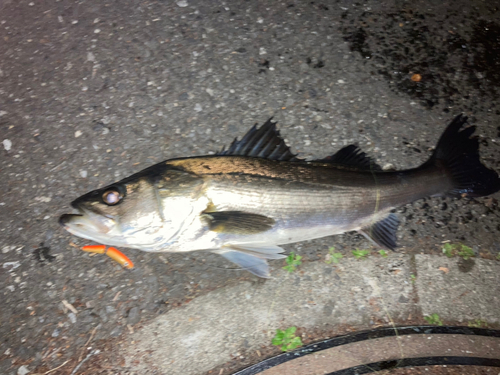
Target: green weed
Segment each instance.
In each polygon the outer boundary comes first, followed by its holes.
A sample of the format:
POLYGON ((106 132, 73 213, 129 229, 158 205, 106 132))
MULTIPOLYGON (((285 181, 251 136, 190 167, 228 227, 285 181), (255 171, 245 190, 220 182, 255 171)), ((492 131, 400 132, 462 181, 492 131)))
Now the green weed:
POLYGON ((379 250, 379 254, 383 257, 386 258, 388 255, 388 253, 384 250, 379 250))
POLYGON ((479 319, 478 319, 468 322, 468 326, 470 327, 479 328, 487 328, 488 326, 487 322, 483 320, 479 319))
POLYGON ((446 243, 445 245, 444 243, 442 250, 445 255, 450 258, 456 255, 461 257, 465 260, 467 260, 475 256, 475 254, 473 250, 469 247, 465 245, 460 243, 456 244, 446 243))
POLYGON ((295 336, 296 327, 290 327, 285 330, 284 331, 277 328, 275 336, 272 340, 272 345, 280 346, 281 350, 285 352, 296 348, 303 345, 300 337, 295 336))
POLYGON ((423 318, 430 324, 441 326, 443 325, 443 323, 438 314, 434 313, 432 314, 423 318))
POLYGON ((330 247, 329 249, 329 253, 326 256, 325 263, 329 264, 333 263, 338 264, 343 256, 341 253, 335 253, 335 249, 334 247, 330 247))
POLYGON ((464 259, 464 260, 468 260, 470 258, 475 256, 475 254, 473 250, 471 248, 464 245, 460 245, 462 246, 460 250, 458 251, 458 255, 464 259))
POLYGON ((370 251, 368 250, 363 250, 355 249, 357 250, 353 250, 352 253, 356 259, 363 259, 367 257, 370 253, 370 251))
POLYGON ((453 245, 449 243, 445 243, 442 249, 442 250, 445 255, 450 258, 453 257, 453 245))
POLYGON ((302 264, 301 260, 303 257, 299 255, 297 255, 292 252, 286 259, 287 266, 281 267, 284 269, 289 272, 294 272, 297 268, 298 266, 302 264))

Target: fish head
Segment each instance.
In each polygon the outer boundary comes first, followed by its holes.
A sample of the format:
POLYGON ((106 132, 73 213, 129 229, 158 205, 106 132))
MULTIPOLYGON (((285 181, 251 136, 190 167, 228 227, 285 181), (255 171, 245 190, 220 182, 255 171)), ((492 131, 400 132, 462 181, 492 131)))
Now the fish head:
POLYGON ((164 222, 159 204, 158 193, 149 176, 143 176, 133 177, 90 192, 78 198, 71 203, 72 207, 77 210, 78 214, 63 214, 58 221, 67 230, 74 235, 106 245, 148 249, 152 249, 165 239, 164 237, 171 237, 179 228, 171 228, 164 231, 164 222))

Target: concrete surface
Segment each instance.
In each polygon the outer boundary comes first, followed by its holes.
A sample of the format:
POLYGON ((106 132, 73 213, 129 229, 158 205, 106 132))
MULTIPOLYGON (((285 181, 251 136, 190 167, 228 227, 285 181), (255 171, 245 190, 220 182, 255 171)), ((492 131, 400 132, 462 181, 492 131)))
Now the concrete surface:
MULTIPOLYGON (((126 359, 124 368, 134 373, 181 374, 202 374, 225 363, 239 358, 243 362, 245 356, 269 346, 277 328, 285 329, 291 326, 300 327, 305 334, 319 328, 325 330, 335 326, 373 327, 381 323, 389 326, 393 322, 406 322, 421 311, 425 315, 437 314, 443 319, 466 325, 477 320, 500 324, 500 299, 497 294, 500 283, 500 263, 478 259, 468 272, 459 271, 459 260, 427 255, 395 255, 385 258, 373 256, 371 260, 345 259, 335 266, 317 262, 307 264, 295 273, 276 271, 276 278, 261 285, 253 285, 249 282, 211 292, 178 309, 174 309, 149 323, 123 343, 119 351, 126 359), (441 266, 447 268, 448 272, 440 271, 441 266)), ((358 354, 351 354, 351 360, 360 364, 358 354)), ((362 344, 377 347, 378 340, 362 344)))
MULTIPOLYGON (((26 369, 32 373, 70 374, 96 348, 102 354, 90 357, 76 372, 80 374, 110 373, 122 367, 111 359, 101 361, 114 345, 153 320, 205 297, 235 288, 251 295, 282 280, 260 281, 213 254, 149 254, 133 250, 124 250, 137 266, 133 272, 124 271, 107 257, 87 255, 78 248, 89 243, 64 233, 56 223, 60 214, 70 212, 69 202, 82 194, 168 158, 214 153, 252 126, 274 116, 290 146, 303 157, 321 158, 348 144, 356 143, 384 167, 409 168, 424 162, 449 119, 463 111, 478 128, 484 162, 500 171, 498 86, 499 82, 499 2, 444 1, 380 2, 255 1, 59 0, 0 0, 0 240, 0 373, 10 375, 26 369)), ((441 254, 442 241, 461 242, 473 248, 479 265, 481 258, 494 262, 500 250, 500 213, 496 196, 478 200, 426 199, 396 210, 402 222, 398 234, 402 261, 416 254, 441 254)), ((369 325, 368 308, 373 285, 364 284, 364 289, 340 296, 330 293, 323 310, 311 305, 311 321, 321 323, 331 309, 331 317, 369 325)), ((457 301, 476 297, 490 325, 495 322, 494 280, 459 278, 447 285, 445 276, 432 269, 429 282, 453 293, 457 301)), ((339 236, 286 246, 287 250, 302 254, 308 267, 320 267, 331 245, 345 256, 345 265, 352 261, 351 250, 371 245, 355 233, 339 236)), ((414 318, 435 310, 453 321, 477 317, 469 306, 456 310, 443 299, 433 307, 434 300, 420 299, 414 318)), ((412 301, 404 304, 412 285, 402 283, 385 300, 393 318, 404 318, 412 301)), ((311 285, 312 293, 321 294, 311 280, 329 280, 326 274, 305 273, 289 277, 311 285)), ((384 294, 387 273, 376 276, 377 261, 365 263, 384 294)), ((220 346, 243 343, 236 335, 220 346)), ((220 312, 229 319, 231 310, 220 312)))

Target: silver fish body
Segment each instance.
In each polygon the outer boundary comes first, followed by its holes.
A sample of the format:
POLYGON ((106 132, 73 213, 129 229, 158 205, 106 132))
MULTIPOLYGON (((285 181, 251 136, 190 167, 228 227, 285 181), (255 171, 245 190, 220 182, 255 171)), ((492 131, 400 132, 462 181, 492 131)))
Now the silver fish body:
POLYGON ((382 247, 394 249, 398 222, 396 215, 389 212, 394 208, 428 196, 449 195, 483 196, 500 190, 499 176, 479 163, 477 140, 471 138, 474 128, 461 129, 466 119, 459 116, 450 125, 441 138, 434 154, 428 162, 416 169, 392 172, 383 172, 355 146, 348 146, 329 158, 317 161, 298 160, 289 150, 270 121, 259 129, 254 128, 240 141, 235 141, 227 151, 223 151, 219 155, 169 160, 146 169, 121 181, 78 198, 71 205, 81 212, 77 215, 63 215, 59 221, 70 233, 108 245, 134 248, 154 252, 177 252, 203 250, 216 252, 258 276, 269 277, 269 270, 266 259, 284 258, 280 245, 352 231, 358 231, 382 247))

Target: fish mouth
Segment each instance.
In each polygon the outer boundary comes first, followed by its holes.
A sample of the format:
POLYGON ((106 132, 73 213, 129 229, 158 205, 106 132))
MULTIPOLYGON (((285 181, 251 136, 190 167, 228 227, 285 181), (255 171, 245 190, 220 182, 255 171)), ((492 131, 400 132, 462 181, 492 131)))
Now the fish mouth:
POLYGON ((76 214, 64 214, 60 216, 59 220, 59 224, 65 228, 66 228, 66 226, 72 222, 75 217, 81 217, 84 215, 76 214))
POLYGON ((101 214, 79 207, 76 209, 80 212, 77 214, 63 214, 59 219, 59 223, 64 229, 73 234, 84 238, 93 240, 98 237, 108 234, 116 225, 115 220, 101 214))

